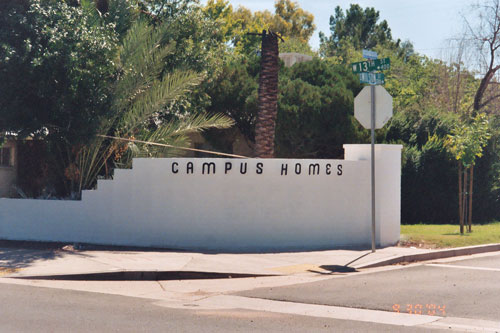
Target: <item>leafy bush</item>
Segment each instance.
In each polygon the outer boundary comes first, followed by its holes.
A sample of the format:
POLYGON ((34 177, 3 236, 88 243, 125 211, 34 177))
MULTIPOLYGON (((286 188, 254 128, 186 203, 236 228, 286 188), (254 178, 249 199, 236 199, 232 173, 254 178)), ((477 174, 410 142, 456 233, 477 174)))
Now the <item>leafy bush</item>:
POLYGON ((333 66, 319 59, 315 59, 312 61, 296 64, 286 71, 280 80, 280 94, 278 104, 278 115, 276 133, 276 149, 278 157, 313 158, 342 158, 343 154, 342 144, 359 142, 366 134, 354 118, 353 109, 354 93, 358 92, 361 87, 356 78, 343 66, 333 66))

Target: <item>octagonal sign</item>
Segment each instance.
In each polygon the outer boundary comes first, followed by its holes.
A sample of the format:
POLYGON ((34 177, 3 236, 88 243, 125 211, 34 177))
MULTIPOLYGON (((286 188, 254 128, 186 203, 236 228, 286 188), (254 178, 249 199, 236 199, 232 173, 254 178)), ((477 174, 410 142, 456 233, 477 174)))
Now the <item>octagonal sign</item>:
MULTIPOLYGON (((383 86, 377 85, 375 88, 375 129, 379 129, 383 127, 392 116, 393 112, 392 103, 392 98, 383 86)), ((354 104, 354 113, 355 117, 361 124, 364 128, 371 129, 371 86, 365 86, 359 94, 355 97, 354 104)))

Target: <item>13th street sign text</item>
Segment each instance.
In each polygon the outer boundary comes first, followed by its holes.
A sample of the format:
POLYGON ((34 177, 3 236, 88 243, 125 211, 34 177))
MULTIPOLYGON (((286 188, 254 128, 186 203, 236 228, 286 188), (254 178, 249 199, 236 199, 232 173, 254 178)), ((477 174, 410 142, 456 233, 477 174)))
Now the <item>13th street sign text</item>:
POLYGON ((381 85, 385 84, 385 75, 382 73, 359 73, 360 81, 362 83, 366 83, 372 85, 381 85))
POLYGON ((376 59, 353 63, 351 64, 352 72, 356 74, 360 73, 378 71, 386 70, 390 68, 390 58, 384 58, 382 59, 376 59))

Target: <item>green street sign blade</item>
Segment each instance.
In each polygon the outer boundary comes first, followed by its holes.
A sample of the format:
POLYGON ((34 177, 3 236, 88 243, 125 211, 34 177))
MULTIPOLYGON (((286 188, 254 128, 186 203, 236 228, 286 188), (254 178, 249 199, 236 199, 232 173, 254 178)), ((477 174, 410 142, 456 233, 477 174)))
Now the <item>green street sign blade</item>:
POLYGON ((370 60, 374 60, 378 58, 378 56, 377 52, 371 50, 363 49, 362 52, 363 58, 370 60))
POLYGON ((359 73, 360 81, 362 83, 364 83, 372 85, 381 85, 385 84, 385 75, 382 73, 359 73))
POLYGON ((376 59, 353 63, 351 64, 352 72, 356 74, 369 72, 386 70, 390 68, 390 58, 385 58, 381 59, 376 59))

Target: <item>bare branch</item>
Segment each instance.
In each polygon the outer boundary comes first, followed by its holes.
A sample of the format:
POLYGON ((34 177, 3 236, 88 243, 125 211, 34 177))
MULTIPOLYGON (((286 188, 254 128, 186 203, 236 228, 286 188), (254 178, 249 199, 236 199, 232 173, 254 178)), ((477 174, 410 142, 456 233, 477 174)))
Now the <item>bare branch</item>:
POLYGON ((480 109, 484 108, 486 106, 495 100, 499 98, 500 98, 500 94, 496 94, 498 95, 495 95, 489 98, 480 105, 480 109))
POLYGON ((500 0, 491 0, 485 3, 478 4, 472 7, 477 14, 479 22, 475 27, 464 17, 467 33, 472 39, 470 43, 475 46, 476 59, 481 59, 477 64, 478 71, 484 72, 474 97, 474 110, 477 111, 484 107, 498 98, 497 95, 490 97, 485 100, 485 95, 492 80, 500 69, 500 65, 498 62, 500 47, 500 0))

